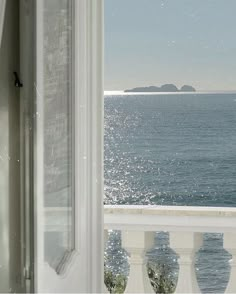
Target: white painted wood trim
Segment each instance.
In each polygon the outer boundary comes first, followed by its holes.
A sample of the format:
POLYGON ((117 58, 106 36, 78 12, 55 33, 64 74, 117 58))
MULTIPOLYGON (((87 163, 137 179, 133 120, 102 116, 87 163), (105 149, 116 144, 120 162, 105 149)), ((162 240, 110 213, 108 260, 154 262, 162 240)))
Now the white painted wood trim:
POLYGON ((87 252, 81 256, 84 267, 84 271, 80 272, 86 285, 84 291, 90 293, 94 292, 99 293, 103 291, 103 257, 104 253, 103 246, 103 0, 81 0, 76 2, 77 6, 76 11, 79 15, 76 19, 78 20, 78 33, 76 41, 77 46, 76 50, 79 51, 76 72, 78 75, 76 89, 77 96, 76 107, 78 115, 76 118, 77 131, 76 129, 76 145, 78 149, 76 156, 76 181, 78 184, 76 188, 77 200, 77 218, 76 222, 80 227, 80 234, 76 239, 76 243, 81 253, 87 252))
MULTIPOLYGON (((43 54, 42 50, 43 38, 43 20, 42 15, 35 12, 43 10, 44 5, 44 1, 38 1, 36 0, 34 9, 35 25, 35 58, 34 62, 36 62, 35 67, 35 80, 34 84, 35 98, 35 107, 33 115, 34 117, 34 129, 33 133, 34 141, 34 181, 33 185, 34 191, 34 198, 33 202, 34 208, 34 279, 34 290, 37 292, 45 292, 41 285, 43 282, 43 277, 42 272, 46 272, 44 269, 44 235, 43 228, 44 230, 43 202, 44 183, 43 172, 44 155, 43 148, 44 144, 43 139, 43 112, 44 102, 43 95, 44 91, 43 78, 43 54)), ((46 290, 48 285, 44 285, 46 290)))
POLYGON ((0 47, 1 49, 1 44, 3 31, 4 23, 5 14, 6 0, 0 0, 0 47))
MULTIPOLYGON (((34 226, 35 254, 35 292, 68 292, 99 293, 103 292, 103 220, 103 0, 75 0, 75 53, 75 74, 75 121, 75 184, 75 251, 68 262, 65 273, 59 275, 44 262, 43 243, 43 233, 44 215, 42 215, 42 194, 43 180, 40 164, 35 170, 35 196, 34 200, 35 212, 34 226)), ((35 88, 37 102, 35 135, 35 163, 43 162, 42 152, 43 144, 40 131, 43 127, 37 117, 40 113, 43 91, 43 85, 40 80, 42 76, 42 60, 37 52, 37 43, 42 46, 42 32, 40 28, 42 21, 39 17, 36 21, 36 26, 38 26, 36 48, 37 63, 35 72, 37 84, 35 88)), ((42 9, 41 1, 36 0, 36 9, 42 9)))

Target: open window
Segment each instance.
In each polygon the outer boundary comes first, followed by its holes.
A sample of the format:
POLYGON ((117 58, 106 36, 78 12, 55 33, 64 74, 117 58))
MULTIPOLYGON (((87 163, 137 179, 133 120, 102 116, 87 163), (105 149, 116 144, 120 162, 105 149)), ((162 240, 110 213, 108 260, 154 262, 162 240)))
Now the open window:
POLYGON ((2 234, 0 240, 0 292, 23 292, 81 293, 102 292, 103 286, 103 174, 102 170, 103 160, 103 53, 103 1, 83 0, 32 0, 0 0, 0 39, 4 41, 0 49, 0 180, 0 230, 2 234), (5 3, 6 7, 5 22, 4 17, 5 3))

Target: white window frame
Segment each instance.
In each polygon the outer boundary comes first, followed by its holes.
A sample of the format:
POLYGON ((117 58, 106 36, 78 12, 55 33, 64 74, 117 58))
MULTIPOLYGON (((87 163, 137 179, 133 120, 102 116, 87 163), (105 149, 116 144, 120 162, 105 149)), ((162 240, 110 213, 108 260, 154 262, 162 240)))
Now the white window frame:
MULTIPOLYGON (((30 211, 27 215, 28 223, 33 225, 25 229, 25 240, 28 240, 26 251, 26 262, 25 267, 30 279, 34 276, 34 280, 28 288, 32 292, 70 292, 103 293, 103 284, 104 267, 103 258, 104 254, 103 239, 104 224, 103 213, 103 138, 104 134, 103 115, 104 96, 103 85, 103 12, 104 7, 103 0, 75 0, 75 30, 74 41, 75 59, 75 85, 75 117, 75 235, 75 249, 62 266, 62 272, 58 275, 54 269, 44 264, 41 250, 42 242, 42 231, 39 223, 43 221, 41 209, 42 189, 37 183, 37 169, 33 168, 33 172, 28 172, 23 182, 29 180, 30 174, 35 176, 31 183, 24 193, 28 195, 25 211, 30 211), (74 272, 79 263, 82 270, 74 272), (31 266, 34 270, 31 276, 31 266), (32 188, 34 196, 32 200, 32 188), (32 210, 27 210, 30 206, 32 210), (34 222, 29 222, 30 218, 34 222)), ((30 112, 30 119, 34 118, 33 140, 31 150, 34 158, 27 152, 31 157, 28 161, 36 163, 41 157, 36 147, 42 143, 38 133, 37 116, 34 109, 33 116, 30 112)), ((28 58, 24 65, 21 75, 25 86, 32 87, 32 76, 42 75, 42 65, 38 59, 36 67, 36 73, 29 74, 32 68, 28 58)), ((35 91, 34 95, 25 94, 39 100, 40 90, 40 82, 37 88, 39 92, 35 91)), ((26 119, 22 120, 22 130, 28 132, 25 123, 26 119)), ((30 28, 27 21, 21 28, 30 28)), ((40 7, 41 0, 36 0, 36 6, 40 7)), ((29 5, 32 1, 26 0, 24 5, 29 5)), ((23 112, 24 103, 22 99, 21 103, 23 112)), ((29 33, 33 40, 36 36, 29 33)), ((39 41, 42 36, 40 31, 39 41)), ((33 41, 28 40, 28 45, 33 41)), ((35 18, 35 14, 29 17, 35 18)), ((26 170, 28 165, 26 160, 26 170)))
POLYGON ((75 188, 75 195, 86 195, 87 197, 77 197, 75 217, 76 224, 82 224, 83 228, 80 230, 80 234, 75 236, 75 246, 80 251, 88 250, 84 262, 84 278, 86 281, 88 292, 94 293, 103 292, 104 278, 104 248, 103 243, 104 223, 103 200, 104 196, 103 177, 104 107, 104 91, 103 86, 104 76, 103 72, 104 62, 104 50, 103 46, 104 40, 104 5, 103 0, 76 0, 77 5, 76 12, 76 20, 75 27, 78 28, 75 39, 75 50, 79 52, 78 58, 75 62, 75 80, 80 82, 76 84, 75 91, 77 98, 75 108, 77 111, 75 118, 75 146, 79 146, 78 152, 75 152, 75 176, 77 184, 75 188), (86 237, 87 249, 81 248, 78 247, 81 240, 86 237))

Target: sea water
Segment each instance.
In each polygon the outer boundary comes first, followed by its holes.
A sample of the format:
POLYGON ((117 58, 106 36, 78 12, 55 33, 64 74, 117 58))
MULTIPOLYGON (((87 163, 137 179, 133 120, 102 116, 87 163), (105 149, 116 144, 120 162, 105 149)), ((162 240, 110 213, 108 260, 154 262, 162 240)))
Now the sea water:
MULTIPOLYGON (((236 206, 236 94, 230 93, 205 93, 175 94, 155 94, 109 95, 105 96, 105 203, 110 204, 175 205, 231 207, 236 206)), ((204 239, 204 244, 197 257, 196 268, 199 283, 203 292, 223 292, 228 280, 229 270, 228 262, 230 255, 223 250, 222 235, 218 234, 205 234, 204 239)), ((165 255, 168 260, 177 260, 168 247, 168 234, 162 234, 157 238, 155 256, 160 259, 165 255), (159 248, 166 249, 160 253, 159 248)), ((108 251, 113 254, 113 270, 122 270, 120 258, 124 253, 116 246, 120 239, 114 234, 108 251)))

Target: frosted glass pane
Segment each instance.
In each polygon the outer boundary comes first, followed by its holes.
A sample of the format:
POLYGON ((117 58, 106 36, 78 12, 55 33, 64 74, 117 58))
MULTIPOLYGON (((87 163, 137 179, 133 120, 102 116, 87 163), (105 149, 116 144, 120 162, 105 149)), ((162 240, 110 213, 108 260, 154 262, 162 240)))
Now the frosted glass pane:
POLYGON ((73 162, 73 115, 72 111, 73 105, 73 101, 72 88, 73 84, 72 69, 72 1, 64 0, 48 0, 44 2, 44 39, 43 55, 44 63, 44 114, 43 118, 44 124, 44 200, 46 224, 45 231, 45 259, 52 267, 59 271, 60 265, 66 254, 72 250, 74 246, 73 241, 73 216, 74 182, 73 177, 74 173, 73 162))

